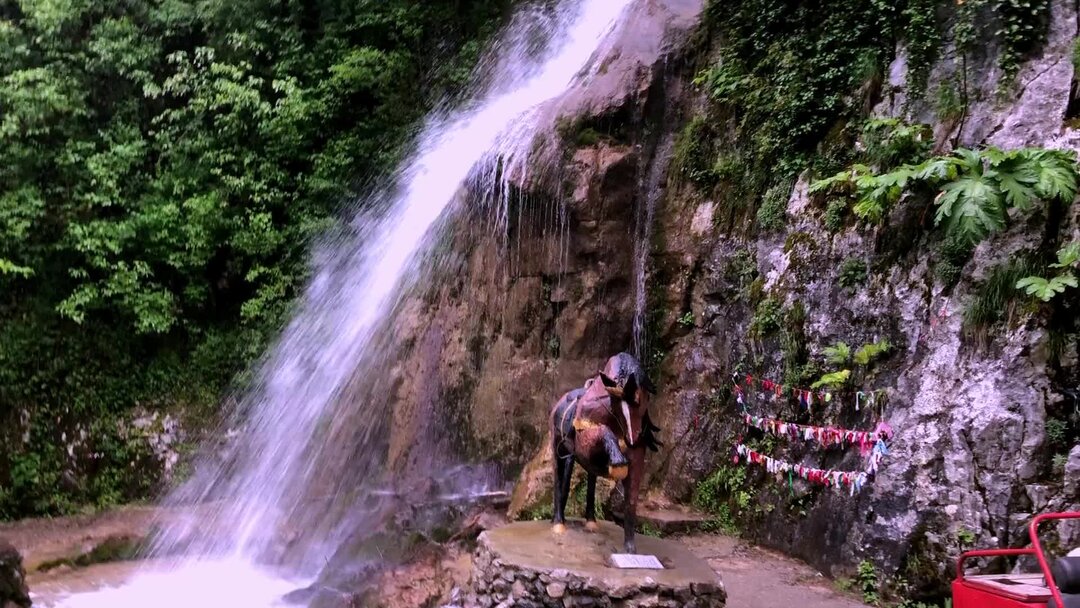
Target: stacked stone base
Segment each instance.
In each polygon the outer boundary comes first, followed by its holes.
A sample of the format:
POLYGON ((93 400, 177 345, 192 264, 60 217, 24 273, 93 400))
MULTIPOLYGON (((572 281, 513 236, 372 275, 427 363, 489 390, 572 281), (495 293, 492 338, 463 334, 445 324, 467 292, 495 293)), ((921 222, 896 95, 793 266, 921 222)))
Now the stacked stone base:
POLYGON ((665 570, 625 570, 612 567, 607 558, 613 552, 621 552, 622 531, 614 525, 602 524, 600 532, 590 533, 575 525, 563 535, 556 535, 547 522, 524 522, 485 532, 480 536, 470 584, 454 605, 470 608, 559 608, 582 607, 625 608, 719 608, 725 605, 726 593, 719 577, 706 563, 675 542, 658 539, 638 537, 638 552, 656 555, 665 566, 665 570))

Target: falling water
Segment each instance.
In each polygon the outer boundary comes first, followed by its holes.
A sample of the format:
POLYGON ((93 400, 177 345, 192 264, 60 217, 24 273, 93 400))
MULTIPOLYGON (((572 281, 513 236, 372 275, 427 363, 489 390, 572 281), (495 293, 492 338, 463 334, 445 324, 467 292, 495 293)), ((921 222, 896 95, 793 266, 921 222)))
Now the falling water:
POLYGON ((646 280, 648 269, 648 258, 652 243, 652 233, 656 208, 665 191, 666 172, 673 146, 673 138, 669 132, 659 143, 646 174, 642 190, 645 194, 644 204, 638 204, 635 220, 634 276, 635 306, 632 330, 632 343, 634 355, 644 362, 647 358, 649 345, 646 323, 648 300, 646 280))
MULTIPOLYGON (((533 140, 542 125, 541 105, 563 93, 578 77, 588 77, 592 55, 616 26, 631 0, 564 0, 553 6, 524 8, 477 69, 471 99, 433 112, 420 132, 413 152, 386 187, 357 205, 358 212, 347 233, 328 238, 316 251, 314 274, 295 316, 269 355, 237 411, 242 424, 229 465, 209 468, 193 477, 175 496, 187 501, 211 504, 196 526, 210 533, 194 534, 190 527, 176 525, 163 536, 156 549, 161 555, 182 549, 190 558, 164 571, 145 572, 124 587, 69 597, 59 605, 74 607, 197 606, 222 607, 274 605, 275 597, 300 581, 285 581, 289 574, 260 565, 282 532, 301 518, 312 530, 345 532, 340 521, 322 521, 340 514, 311 507, 311 478, 326 477, 325 468, 339 451, 330 450, 332 427, 343 419, 342 396, 354 382, 365 380, 364 361, 379 360, 388 316, 421 273, 419 261, 427 251, 447 209, 461 197, 462 185, 477 173, 506 175, 525 172, 533 140)), ((336 549, 339 538, 322 538, 305 544, 301 563, 323 564, 336 549)), ((378 425, 370 424, 351 436, 362 443, 374 442, 378 425)), ((361 416, 347 418, 348 424, 366 425, 361 416)), ((347 466, 370 467, 371 463, 356 461, 347 466)), ((367 418, 386 417, 385 412, 372 412, 367 418)))

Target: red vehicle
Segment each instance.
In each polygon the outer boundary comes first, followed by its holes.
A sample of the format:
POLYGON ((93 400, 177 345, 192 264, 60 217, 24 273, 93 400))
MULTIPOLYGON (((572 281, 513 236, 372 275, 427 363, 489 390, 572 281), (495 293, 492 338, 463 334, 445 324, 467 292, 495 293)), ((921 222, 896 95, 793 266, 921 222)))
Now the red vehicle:
POLYGON ((1061 557, 1051 566, 1040 543, 1037 532, 1040 524, 1049 520, 1080 519, 1080 512, 1045 513, 1035 517, 1029 525, 1031 547, 1022 549, 1008 549, 976 550, 963 553, 958 560, 956 577, 952 584, 953 608, 1080 608, 1080 557, 1061 557), (964 564, 967 560, 980 557, 1006 557, 1032 555, 1037 559, 1041 572, 1032 574, 976 575, 965 577, 964 564))

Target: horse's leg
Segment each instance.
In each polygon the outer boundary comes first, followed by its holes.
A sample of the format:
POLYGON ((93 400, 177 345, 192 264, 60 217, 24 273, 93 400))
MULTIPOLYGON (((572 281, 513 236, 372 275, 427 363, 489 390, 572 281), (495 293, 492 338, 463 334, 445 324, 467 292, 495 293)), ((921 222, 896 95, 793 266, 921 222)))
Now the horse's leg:
POLYGON ((599 527, 596 521, 595 504, 596 476, 591 473, 587 475, 587 488, 585 512, 585 516, 586 522, 585 527, 587 531, 594 532, 598 531, 599 527))
POLYGON ((630 461, 629 474, 623 481, 625 502, 624 507, 624 549, 626 553, 632 554, 636 553, 635 534, 637 506, 642 479, 644 475, 644 446, 639 445, 630 449, 629 457, 630 461))
POLYGON ((556 437, 553 441, 552 448, 552 454, 554 471, 553 488, 553 516, 552 521, 555 532, 560 533, 565 530, 564 519, 564 513, 563 506, 566 504, 561 495, 563 473, 562 458, 560 452, 560 440, 557 435, 557 428, 556 431, 556 437))
POLYGON ((565 532, 565 509, 569 496, 574 463, 573 456, 568 454, 564 457, 557 459, 556 466, 557 470, 556 477, 556 506, 556 521, 554 531, 558 534, 565 532))

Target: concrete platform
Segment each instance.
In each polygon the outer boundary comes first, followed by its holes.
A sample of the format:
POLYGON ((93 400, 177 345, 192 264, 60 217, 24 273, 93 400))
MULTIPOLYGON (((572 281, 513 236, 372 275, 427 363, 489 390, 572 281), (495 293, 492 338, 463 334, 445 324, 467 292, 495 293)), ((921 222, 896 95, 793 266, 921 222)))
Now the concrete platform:
POLYGON ((566 533, 555 535, 549 522, 519 522, 484 532, 479 537, 473 572, 465 606, 534 606, 660 607, 712 608, 725 606, 726 593, 719 576, 706 562, 675 541, 641 536, 637 537, 638 553, 655 555, 664 566, 664 570, 619 569, 610 566, 610 554, 622 552, 622 530, 613 524, 601 521, 599 532, 586 532, 582 522, 570 522, 566 533))
MULTIPOLYGON (((685 534, 703 531, 705 525, 711 521, 712 517, 683 506, 654 507, 639 507, 637 518, 639 525, 649 525, 664 535, 685 534)), ((612 515, 615 522, 622 524, 622 514, 615 510, 612 515)))

